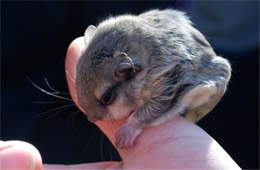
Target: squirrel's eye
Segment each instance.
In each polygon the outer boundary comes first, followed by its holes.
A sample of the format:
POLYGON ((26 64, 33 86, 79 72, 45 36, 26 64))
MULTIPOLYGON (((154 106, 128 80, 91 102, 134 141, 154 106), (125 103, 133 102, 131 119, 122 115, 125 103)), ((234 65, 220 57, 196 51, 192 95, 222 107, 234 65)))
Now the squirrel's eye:
POLYGON ((114 99, 114 94, 113 89, 108 89, 104 94, 101 99, 101 103, 105 106, 106 106, 112 103, 114 99))

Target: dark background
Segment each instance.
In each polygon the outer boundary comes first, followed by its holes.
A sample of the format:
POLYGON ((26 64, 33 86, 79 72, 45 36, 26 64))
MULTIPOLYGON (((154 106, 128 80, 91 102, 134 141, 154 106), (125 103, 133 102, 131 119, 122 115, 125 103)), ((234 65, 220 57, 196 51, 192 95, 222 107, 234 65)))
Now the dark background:
MULTIPOLYGON (((211 113, 197 124, 217 140, 220 144, 243 169, 259 168, 259 30, 259 1, 253 1, 176 1, 128 1, 124 2, 108 1, 84 1, 72 2, 68 1, 44 2, 12 2, 2 1, 1 6, 1 140, 23 140, 35 145, 41 153, 44 163, 71 164, 115 160, 120 160, 120 158, 110 143, 95 126, 89 123, 82 113, 77 112, 77 107, 70 105, 74 103, 52 97, 35 88, 26 77, 30 77, 34 82, 42 88, 51 91, 45 82, 44 77, 56 89, 63 92, 68 92, 64 70, 64 60, 67 48, 71 41, 77 37, 82 36, 87 26, 91 24, 95 25, 108 16, 126 13, 137 14, 147 9, 172 7, 186 11, 190 16, 195 25, 207 38, 217 53, 230 60, 233 68, 233 75, 227 92, 221 101, 211 113)), ((61 95, 70 98, 69 93, 61 95)))

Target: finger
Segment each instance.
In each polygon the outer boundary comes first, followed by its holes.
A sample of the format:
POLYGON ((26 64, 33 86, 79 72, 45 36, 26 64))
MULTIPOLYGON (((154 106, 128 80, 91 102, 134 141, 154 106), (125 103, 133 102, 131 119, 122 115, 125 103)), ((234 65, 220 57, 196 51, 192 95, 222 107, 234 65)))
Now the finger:
POLYGON ((70 165, 56 165, 44 164, 43 166, 43 170, 59 169, 60 170, 70 170, 74 169, 78 170, 83 169, 121 169, 121 164, 120 164, 117 162, 103 162, 99 163, 90 163, 86 164, 70 165))
MULTIPOLYGON (((65 67, 66 76, 69 89, 71 96, 73 100, 77 106, 83 113, 87 114, 85 110, 80 106, 77 96, 76 89, 76 67, 79 59, 85 47, 84 37, 80 37, 72 41, 72 42, 68 48, 66 56, 65 67)), ((110 140, 113 144, 114 142, 114 137, 115 133, 119 127, 123 124, 124 124, 124 120, 119 120, 115 122, 117 123, 107 120, 109 121, 100 121, 96 122, 96 124, 106 135, 110 140)))
POLYGON ((14 169, 22 169, 26 170, 27 169, 38 170, 42 169, 42 162, 40 154, 36 148, 30 144, 25 142, 19 141, 9 141, 5 142, 1 141, 0 144, 0 168, 1 170, 14 169))
POLYGON ((79 104, 76 91, 76 66, 79 59, 85 46, 84 39, 84 37, 79 37, 72 42, 68 48, 66 56, 65 67, 66 77, 69 89, 71 96, 78 108, 80 108, 81 111, 85 113, 85 111, 79 104))

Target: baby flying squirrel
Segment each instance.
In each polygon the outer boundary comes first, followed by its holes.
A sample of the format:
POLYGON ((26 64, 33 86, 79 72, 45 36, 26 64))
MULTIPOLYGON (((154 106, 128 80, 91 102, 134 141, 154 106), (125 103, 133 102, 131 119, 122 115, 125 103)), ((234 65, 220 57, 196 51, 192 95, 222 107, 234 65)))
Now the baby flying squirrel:
POLYGON ((127 123, 120 128, 115 137, 115 145, 119 148, 124 148, 132 146, 135 139, 145 127, 152 126, 160 124, 177 115, 181 115, 195 123, 213 109, 225 92, 229 80, 231 75, 231 68, 229 62, 225 59, 216 55, 209 43, 200 32, 193 27, 191 22, 187 16, 182 12, 175 10, 167 9, 165 10, 151 10, 136 16, 134 15, 124 15, 116 17, 112 17, 104 21, 97 26, 89 26, 85 32, 86 48, 78 62, 76 76, 76 84, 79 103, 86 112, 88 119, 92 122, 100 120, 127 118, 127 123))

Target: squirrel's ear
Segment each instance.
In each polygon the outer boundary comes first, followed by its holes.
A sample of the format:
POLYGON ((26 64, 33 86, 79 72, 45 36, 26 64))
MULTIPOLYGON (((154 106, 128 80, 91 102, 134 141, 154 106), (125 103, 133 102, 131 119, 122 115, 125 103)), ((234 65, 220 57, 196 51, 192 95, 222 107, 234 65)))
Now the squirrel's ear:
POLYGON ((90 27, 89 25, 84 34, 85 44, 87 45, 89 42, 93 37, 96 31, 96 27, 94 25, 90 25, 90 27))
POLYGON ((116 68, 114 73, 116 77, 123 79, 127 79, 132 77, 136 74, 141 71, 141 67, 138 65, 133 63, 127 58, 122 58, 116 68))

